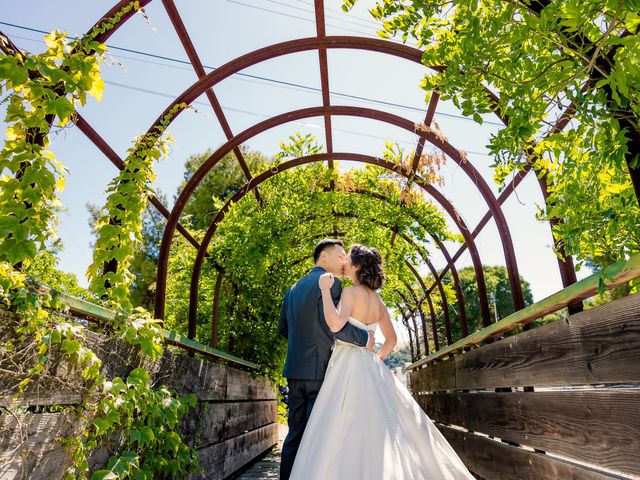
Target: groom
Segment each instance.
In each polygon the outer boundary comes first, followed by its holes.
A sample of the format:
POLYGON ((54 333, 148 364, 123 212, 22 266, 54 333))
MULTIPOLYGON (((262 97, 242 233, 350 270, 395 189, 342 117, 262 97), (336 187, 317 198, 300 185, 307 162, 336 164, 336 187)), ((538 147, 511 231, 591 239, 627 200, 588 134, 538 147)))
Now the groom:
POLYGON ((284 441, 281 457, 280 479, 285 480, 289 478, 300 442, 324 377, 335 340, 334 338, 373 350, 374 334, 355 327, 348 322, 340 332, 332 334, 324 318, 321 293, 318 282, 321 275, 326 272, 334 273, 335 281, 331 291, 333 301, 336 306, 340 299, 342 287, 338 277, 342 276, 347 257, 341 241, 332 239, 324 239, 317 244, 314 251, 315 267, 285 292, 278 328, 279 334, 288 339, 288 350, 283 375, 288 381, 289 391, 288 434, 284 441))

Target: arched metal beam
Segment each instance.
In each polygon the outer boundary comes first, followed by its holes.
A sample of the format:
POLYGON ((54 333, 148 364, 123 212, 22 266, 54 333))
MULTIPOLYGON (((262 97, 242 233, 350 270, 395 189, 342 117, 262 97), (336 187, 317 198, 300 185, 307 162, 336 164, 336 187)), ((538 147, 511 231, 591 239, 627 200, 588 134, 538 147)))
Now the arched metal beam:
MULTIPOLYGON (((422 306, 422 302, 418 298, 415 292, 411 286, 407 283, 403 281, 405 287, 410 294, 414 301, 421 321, 423 333, 423 340, 425 352, 425 355, 428 355, 430 351, 428 341, 428 335, 426 325, 426 317, 422 306)), ((399 292, 397 293, 406 301, 406 298, 399 292)), ((415 269, 409 268, 413 271, 415 269)))
MULTIPOLYGON (((192 274, 190 297, 190 320, 196 318, 198 293, 200 272, 207 248, 219 224, 232 204, 237 202, 255 187, 271 177, 291 168, 305 164, 324 161, 328 158, 329 154, 316 154, 288 161, 278 165, 256 177, 254 182, 243 187, 232 197, 227 201, 213 221, 204 236, 194 262, 194 268, 192 274)), ((464 221, 459 215, 451 203, 434 187, 421 179, 415 179, 416 184, 435 199, 447 212, 456 224, 468 245, 476 274, 483 324, 489 325, 491 321, 481 260, 475 243, 464 221)), ((349 153, 334 154, 339 158, 356 162, 372 164, 400 174, 406 177, 407 173, 397 172, 398 166, 391 162, 367 155, 349 153)), ((158 282, 157 291, 161 288, 162 283, 158 282)), ((157 292, 163 297, 165 292, 157 292)))
MULTIPOLYGON (((424 314, 421 309, 421 305, 417 302, 416 303, 415 309, 411 310, 410 303, 401 291, 396 290, 397 295, 401 298, 411 313, 408 317, 412 320, 416 343, 416 357, 419 358, 421 357, 420 343, 420 337, 418 328, 415 316, 415 311, 418 310, 421 320, 424 334, 426 335, 425 321, 424 314)), ((428 351, 428 339, 426 336, 423 340, 425 345, 427 345, 424 350, 428 351)), ((407 284, 404 285, 410 290, 407 284)))
POLYGON ((416 357, 414 350, 412 331, 409 325, 408 317, 405 313, 403 309, 396 306, 397 309, 400 313, 402 317, 402 322, 408 332, 409 336, 409 341, 410 353, 412 361, 415 362, 417 358, 416 357))
MULTIPOLYGON (((165 113, 171 110, 177 103, 185 102, 189 104, 203 92, 223 79, 253 64, 283 55, 313 49, 326 52, 326 48, 334 48, 359 49, 378 52, 391 55, 421 64, 422 52, 417 49, 377 39, 371 39, 345 36, 341 37, 319 37, 314 38, 300 39, 269 46, 247 54, 232 61, 212 72, 187 90, 166 109, 165 113)), ((564 287, 571 283, 575 283, 576 279, 572 257, 564 255, 566 261, 558 261, 564 287)), ((104 42, 124 24, 136 11, 132 9, 107 30, 95 37, 100 42, 104 42)), ((485 88, 487 94, 492 100, 491 106, 495 115, 508 125, 509 119, 499 108, 499 96, 485 88)), ((92 28, 98 27, 122 9, 130 4, 130 0, 121 0, 104 15, 92 28)), ((570 106, 563 114, 558 124, 565 125, 573 112, 570 106)), ((540 183, 545 202, 548 195, 546 184, 540 183)), ((583 308, 581 302, 570 306, 570 310, 578 311, 583 308)), ((152 0, 139 0, 139 6, 144 7, 152 0)), ((445 67, 439 66, 426 67, 441 72, 445 67)), ((149 131, 153 129, 164 115, 164 113, 154 124, 149 131)), ((562 246, 557 244, 560 252, 564 253, 562 246)))
MULTIPOLYGON (((414 293, 414 296, 417 302, 420 306, 424 300, 429 297, 430 312, 432 320, 433 328, 437 328, 437 318, 430 299, 430 295, 424 282, 420 277, 418 277, 420 285, 423 291, 423 297, 420 301, 414 293)), ((447 343, 449 346, 452 342, 451 337, 450 331, 451 332, 450 320, 447 314, 445 318, 445 330, 447 333, 447 343)), ((443 301, 443 313, 446 307, 448 310, 448 305, 446 301, 446 295, 443 289, 441 289, 441 297, 443 301)), ((414 266, 408 263, 407 262, 407 266, 417 275, 418 273, 414 266)), ((422 313, 422 307, 421 310, 422 313)))
MULTIPOLYGON (((163 121, 172 121, 180 114, 181 109, 177 107, 181 104, 189 105, 204 93, 208 89, 230 76, 259 63, 290 54, 315 50, 328 49, 336 49, 359 50, 377 52, 405 59, 424 66, 421 61, 423 52, 415 48, 389 41, 378 39, 353 36, 328 36, 324 37, 308 37, 283 42, 258 49, 236 58, 217 68, 190 86, 172 102, 150 127, 149 131, 154 130, 163 121)), ((444 67, 424 67, 440 72, 444 67)))
MULTIPOLYGON (((164 231, 160 249, 157 282, 159 294, 166 288, 166 271, 164 270, 168 257, 170 245, 177 222, 192 193, 208 172, 233 148, 260 133, 276 126, 292 121, 321 115, 328 109, 335 115, 354 116, 379 120, 413 132, 415 126, 413 122, 398 116, 377 110, 345 106, 335 107, 315 107, 285 113, 259 123, 241 133, 223 145, 207 159, 189 180, 178 197, 164 231)), ((514 306, 524 305, 513 245, 506 220, 500 207, 485 181, 473 166, 463 159, 459 151, 432 133, 420 131, 416 133, 423 137, 435 146, 441 149, 457 162, 470 179, 475 182, 494 215, 503 246, 514 306)), ((162 299, 157 295, 155 316, 162 319, 164 307, 162 299)), ((409 172, 398 172, 398 168, 394 170, 407 178, 413 177, 409 172)))
POLYGON ((432 330, 434 341, 434 345, 436 351, 440 349, 439 336, 437 328, 437 318, 433 304, 431 298, 430 293, 427 293, 425 297, 427 301, 430 312, 431 319, 432 323, 432 330))

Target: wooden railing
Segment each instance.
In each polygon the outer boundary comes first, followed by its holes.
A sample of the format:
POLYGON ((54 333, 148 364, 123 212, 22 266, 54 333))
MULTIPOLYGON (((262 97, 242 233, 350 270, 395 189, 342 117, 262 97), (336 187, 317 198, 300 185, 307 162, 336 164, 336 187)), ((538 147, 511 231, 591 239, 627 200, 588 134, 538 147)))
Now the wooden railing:
MULTIPOLYGON (((184 439, 198 454, 203 472, 190 478, 220 480, 226 478, 277 443, 278 439, 277 408, 277 393, 268 378, 207 359, 223 360, 228 364, 254 369, 255 364, 169 332, 164 332, 165 341, 182 349, 204 355, 203 359, 181 354, 177 351, 166 349, 161 359, 151 362, 124 341, 86 330, 83 340, 103 362, 103 374, 111 378, 118 376, 124 379, 134 367, 144 364, 155 383, 165 385, 181 394, 194 394, 198 402, 183 421, 179 431, 184 439)), ((0 358, 0 479, 20 478, 43 479, 62 478, 67 458, 61 441, 64 436, 79 434, 84 416, 62 410, 58 407, 73 407, 72 412, 81 411, 86 391, 86 384, 77 368, 67 363, 64 356, 52 351, 46 369, 22 394, 18 394, 16 377, 9 374, 15 367, 8 358, 0 358)), ((14 343, 13 353, 25 351, 21 358, 33 359, 33 344, 21 344, 15 333, 18 321, 13 313, 0 309, 0 343, 14 343)), ((81 318, 105 322, 115 318, 113 312, 79 299, 62 295, 62 301, 68 305, 72 314, 81 318)), ((89 460, 92 471, 104 467, 108 458, 105 451, 96 450, 89 460)), ((30 365, 20 365, 26 370, 30 365)))
POLYGON ((592 275, 540 301, 528 306, 489 326, 482 329, 415 362, 406 368, 411 370, 440 359, 469 347, 476 346, 486 341, 514 328, 534 321, 548 314, 561 310, 576 301, 592 297, 597 292, 601 281, 604 281, 605 288, 610 289, 640 277, 640 254, 636 254, 627 261, 614 264, 607 267, 600 273, 592 275))
MULTIPOLYGON (((173 332, 163 330, 163 334, 165 342, 191 352, 201 354, 207 357, 224 361, 252 369, 257 369, 260 367, 254 363, 207 345, 198 342, 173 332)), ((109 322, 114 320, 116 313, 111 310, 81 299, 59 292, 54 292, 68 308, 71 313, 89 321, 96 320, 109 322)), ((48 288, 38 284, 33 284, 38 289, 48 288)))
MULTIPOLYGON (((414 397, 447 438, 470 469, 479 478, 489 480, 601 479, 640 478, 640 414, 640 294, 635 294, 510 337, 482 346, 476 345, 516 326, 524 324, 565 306, 575 300, 590 297, 597 289, 599 276, 592 276, 550 297, 504 319, 411 365, 409 383, 414 397)), ((640 254, 629 261, 610 267, 607 272, 609 287, 640 276, 640 254)))

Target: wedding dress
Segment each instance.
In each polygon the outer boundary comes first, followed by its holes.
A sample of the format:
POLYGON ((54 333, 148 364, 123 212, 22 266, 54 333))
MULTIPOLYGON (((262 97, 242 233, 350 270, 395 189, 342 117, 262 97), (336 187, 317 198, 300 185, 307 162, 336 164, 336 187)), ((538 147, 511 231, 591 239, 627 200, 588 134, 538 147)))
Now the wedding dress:
MULTIPOLYGON (((291 476, 291 480, 463 480, 474 480, 472 476, 438 429, 422 410, 405 387, 375 354, 364 349, 338 340, 331 357, 322 386, 318 395, 297 453, 291 476)), ((375 331, 376 325, 367 325, 350 316, 349 322, 360 328, 375 331)))

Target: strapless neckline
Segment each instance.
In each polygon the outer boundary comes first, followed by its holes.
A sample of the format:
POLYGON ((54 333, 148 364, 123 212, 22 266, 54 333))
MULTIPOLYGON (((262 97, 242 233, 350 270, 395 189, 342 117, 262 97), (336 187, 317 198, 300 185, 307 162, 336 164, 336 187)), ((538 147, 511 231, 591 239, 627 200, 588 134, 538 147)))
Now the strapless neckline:
POLYGON ((370 324, 368 325, 359 320, 352 316, 349 316, 350 323, 351 323, 360 328, 367 330, 375 331, 376 329, 376 324, 370 324))

